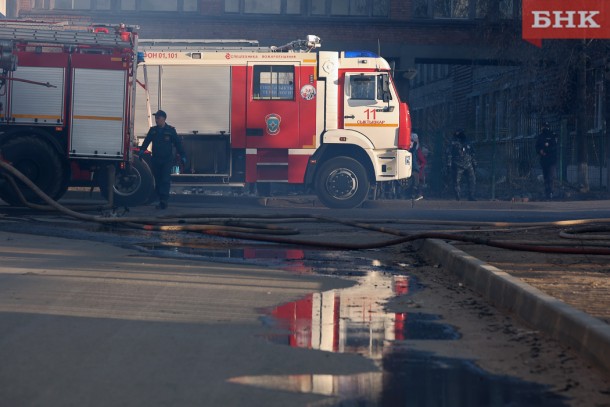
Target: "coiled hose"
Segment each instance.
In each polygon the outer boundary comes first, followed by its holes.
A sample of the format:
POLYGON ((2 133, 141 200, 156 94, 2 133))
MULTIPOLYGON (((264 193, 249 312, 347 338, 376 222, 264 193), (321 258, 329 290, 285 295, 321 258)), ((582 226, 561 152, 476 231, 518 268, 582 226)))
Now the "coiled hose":
MULTIPOLYGON (((85 214, 65 207, 48 196, 24 175, 9 164, 0 159, 0 169, 3 176, 15 190, 24 205, 37 210, 40 206, 26 201, 16 184, 15 178, 30 188, 50 207, 65 215, 85 221, 116 225, 152 231, 185 231, 229 238, 332 249, 349 250, 373 249, 396 245, 423 239, 438 239, 471 243, 505 249, 546 253, 610 255, 610 244, 603 244, 603 247, 592 247, 582 244, 590 235, 578 237, 578 233, 608 232, 610 228, 597 226, 560 232, 560 236, 580 240, 579 246, 548 245, 494 240, 454 233, 433 232, 409 233, 394 229, 372 225, 358 221, 304 214, 284 216, 269 215, 234 217, 202 215, 192 215, 177 217, 162 216, 158 217, 110 217, 85 214), (397 236, 396 238, 378 242, 357 244, 340 242, 324 242, 293 238, 285 236, 300 234, 296 229, 279 227, 270 223, 271 219, 274 223, 283 221, 296 223, 305 221, 335 223, 397 236), (258 220, 266 220, 267 224, 261 224, 258 220)), ((583 219, 549 222, 512 223, 508 222, 469 222, 420 220, 380 221, 385 222, 434 225, 505 227, 529 227, 570 226, 610 223, 610 219, 583 219)), ((596 236, 595 240, 610 240, 610 237, 596 236)))

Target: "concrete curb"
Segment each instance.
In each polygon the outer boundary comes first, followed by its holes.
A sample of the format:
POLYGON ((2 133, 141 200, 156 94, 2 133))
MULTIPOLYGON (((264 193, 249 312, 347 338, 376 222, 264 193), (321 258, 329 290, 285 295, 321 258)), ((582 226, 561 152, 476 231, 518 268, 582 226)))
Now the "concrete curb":
POLYGON ((519 279, 464 252, 443 241, 434 239, 426 239, 419 251, 426 257, 462 278, 467 285, 479 293, 495 307, 514 314, 528 325, 549 335, 563 344, 572 347, 588 361, 596 365, 606 372, 610 372, 610 325, 568 305, 561 301, 542 292, 519 279))

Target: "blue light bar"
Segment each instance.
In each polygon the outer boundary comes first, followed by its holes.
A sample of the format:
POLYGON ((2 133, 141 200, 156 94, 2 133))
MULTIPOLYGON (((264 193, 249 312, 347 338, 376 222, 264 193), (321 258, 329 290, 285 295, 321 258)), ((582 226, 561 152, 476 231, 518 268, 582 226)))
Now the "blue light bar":
POLYGON ((378 58, 378 55, 373 52, 364 50, 357 50, 355 51, 345 51, 344 54, 345 58, 361 58, 365 57, 372 58, 378 58))

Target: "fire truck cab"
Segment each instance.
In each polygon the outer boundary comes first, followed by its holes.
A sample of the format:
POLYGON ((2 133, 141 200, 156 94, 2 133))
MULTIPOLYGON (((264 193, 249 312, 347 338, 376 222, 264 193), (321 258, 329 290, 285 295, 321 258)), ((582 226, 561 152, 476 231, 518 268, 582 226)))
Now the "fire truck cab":
MULTIPOLYGON (((306 40, 295 41, 280 47, 261 47, 254 41, 139 40, 140 59, 137 76, 141 86, 136 93, 135 134, 142 140, 153 123, 152 113, 161 108, 168 113, 168 121, 182 137, 188 162, 172 175, 173 190, 177 192, 214 185, 239 186, 255 183, 260 186, 271 183, 305 184, 314 190, 322 203, 332 208, 351 208, 360 205, 367 197, 371 185, 377 182, 402 179, 411 176, 410 133, 411 124, 407 105, 401 102, 394 86, 389 63, 371 52, 314 52, 321 45, 318 37, 308 36, 306 40)), ((115 199, 129 199, 134 191, 115 188, 115 199)))

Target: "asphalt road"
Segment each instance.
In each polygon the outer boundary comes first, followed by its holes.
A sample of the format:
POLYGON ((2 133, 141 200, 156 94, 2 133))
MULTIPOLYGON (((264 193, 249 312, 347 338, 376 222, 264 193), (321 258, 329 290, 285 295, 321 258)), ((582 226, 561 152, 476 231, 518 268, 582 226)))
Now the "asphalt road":
MULTIPOLYGON (((192 234, 120 229, 3 207, 0 213, 0 327, 0 405, 241 405, 448 405, 571 405, 602 405, 606 382, 559 345, 541 337, 487 306, 479 297, 433 267, 423 265, 414 251, 404 246, 361 252, 336 252, 297 246, 279 250, 259 243, 239 243, 223 238, 211 239, 192 234)), ((215 198, 198 200, 178 197, 164 214, 263 215, 276 218, 296 214, 316 214, 347 219, 390 220, 380 225, 409 231, 449 226, 401 224, 396 220, 421 219, 471 220, 568 219, 574 216, 607 216, 602 204, 540 206, 493 203, 418 202, 414 207, 395 202, 371 202, 364 208, 338 212, 319 207, 303 198, 277 198, 272 200, 226 201, 215 198)), ((277 226, 298 228, 303 239, 357 243, 389 240, 388 235, 339 224, 295 221, 277 226)), ((160 215, 153 207, 132 208, 126 215, 148 217, 160 215)), ((103 217, 118 214, 103 210, 103 217)))

